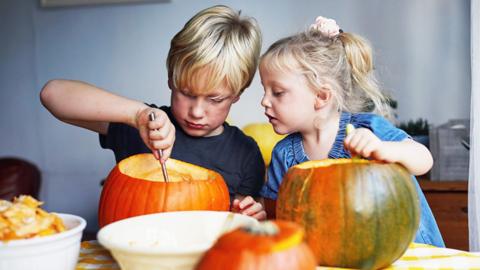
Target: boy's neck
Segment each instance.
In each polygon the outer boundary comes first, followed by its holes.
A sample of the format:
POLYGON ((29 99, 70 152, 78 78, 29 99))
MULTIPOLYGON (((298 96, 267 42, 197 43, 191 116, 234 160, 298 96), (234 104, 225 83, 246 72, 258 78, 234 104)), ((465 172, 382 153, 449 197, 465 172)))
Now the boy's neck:
POLYGON ((222 134, 224 130, 224 124, 221 125, 216 129, 209 134, 203 137, 210 137, 217 136, 222 134))

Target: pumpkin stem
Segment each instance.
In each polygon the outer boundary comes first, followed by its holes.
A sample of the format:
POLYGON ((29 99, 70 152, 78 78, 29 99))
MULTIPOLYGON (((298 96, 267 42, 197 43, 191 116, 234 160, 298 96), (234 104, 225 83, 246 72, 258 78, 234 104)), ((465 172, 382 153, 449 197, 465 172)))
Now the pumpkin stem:
POLYGON ((243 228, 243 230, 249 233, 257 235, 265 235, 269 236, 278 234, 279 233, 279 229, 277 225, 273 222, 269 221, 265 221, 258 224, 246 227, 243 228))
MULTIPOLYGON (((354 130, 355 132, 355 126, 354 128, 353 124, 349 123, 346 126, 346 134, 347 136, 353 132, 354 130)), ((361 157, 357 155, 354 155, 350 157, 354 160, 358 160, 362 158, 361 157)))

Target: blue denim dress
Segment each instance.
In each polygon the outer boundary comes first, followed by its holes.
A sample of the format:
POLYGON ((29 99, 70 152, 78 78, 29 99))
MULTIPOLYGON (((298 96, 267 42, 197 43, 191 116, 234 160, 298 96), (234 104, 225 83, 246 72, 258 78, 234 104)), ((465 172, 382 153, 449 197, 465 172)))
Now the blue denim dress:
MULTIPOLYGON (((265 198, 276 200, 279 188, 283 177, 290 167, 309 160, 304 150, 301 135, 298 133, 293 133, 277 143, 273 150, 271 162, 267 174, 267 181, 262 188, 260 195, 265 198)), ((343 112, 340 117, 339 130, 334 143, 328 155, 329 158, 351 158, 350 154, 344 147, 343 141, 346 135, 346 126, 349 122, 357 128, 368 128, 378 137, 384 141, 402 141, 410 136, 402 130, 397 128, 383 117, 369 113, 358 113, 354 114, 343 112)), ((432 212, 420 187, 416 178, 412 175, 412 180, 414 183, 419 196, 421 211, 420 224, 414 242, 428 244, 440 247, 446 247, 432 212)))

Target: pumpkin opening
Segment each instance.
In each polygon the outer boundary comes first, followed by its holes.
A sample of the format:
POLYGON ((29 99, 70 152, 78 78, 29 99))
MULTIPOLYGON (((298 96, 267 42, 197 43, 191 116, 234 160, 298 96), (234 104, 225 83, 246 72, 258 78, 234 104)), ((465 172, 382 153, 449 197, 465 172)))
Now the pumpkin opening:
POLYGON ((377 161, 373 161, 365 159, 357 159, 353 158, 355 159, 329 159, 317 160, 307 161, 299 164, 295 166, 294 167, 298 169, 309 169, 321 167, 327 167, 332 165, 353 164, 359 164, 374 163, 377 161))
POLYGON ((253 240, 256 236, 257 238, 255 241, 262 238, 270 239, 269 244, 267 249, 264 245, 264 251, 269 252, 278 252, 289 249, 302 243, 304 235, 303 229, 292 223, 283 221, 266 221, 261 223, 242 228, 243 231, 250 235, 253 240))
MULTIPOLYGON (((162 171, 159 161, 151 154, 138 154, 125 159, 118 164, 120 172, 130 177, 157 182, 164 182, 162 171)), ((216 177, 217 173, 207 169, 195 165, 172 159, 168 159, 166 164, 170 182, 195 181, 204 181, 216 177)))

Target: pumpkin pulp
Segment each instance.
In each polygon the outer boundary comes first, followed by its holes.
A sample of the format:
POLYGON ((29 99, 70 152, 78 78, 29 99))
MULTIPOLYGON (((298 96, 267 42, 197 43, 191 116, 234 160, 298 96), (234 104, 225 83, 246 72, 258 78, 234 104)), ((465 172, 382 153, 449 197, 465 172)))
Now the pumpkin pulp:
POLYGON ((247 249, 258 254, 277 252, 287 250, 302 243, 304 234, 300 227, 292 223, 283 221, 268 221, 249 227, 242 228, 233 232, 228 236, 229 240, 219 241, 218 246, 219 249, 229 249, 242 250, 247 249), (255 245, 260 241, 263 245, 255 245))
MULTIPOLYGON (((121 161, 118 166, 119 172, 133 178, 157 182, 164 182, 161 166, 154 156, 149 154, 143 154, 141 155, 133 156, 121 161)), ((168 159, 166 164, 170 182, 193 181, 204 181, 217 176, 215 172, 205 169, 195 165, 186 163, 178 160, 168 159)))

